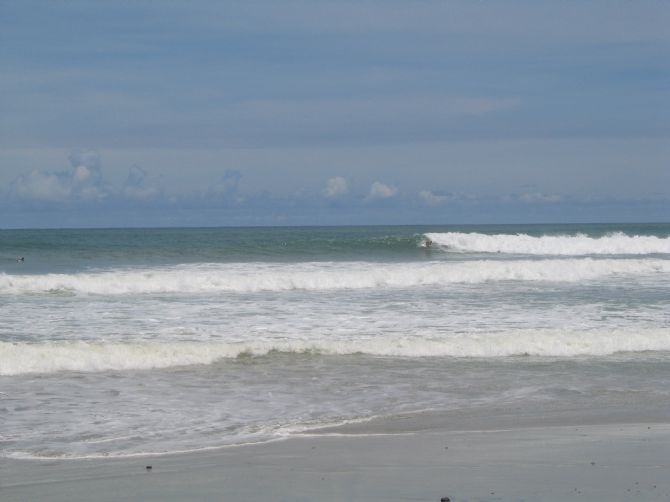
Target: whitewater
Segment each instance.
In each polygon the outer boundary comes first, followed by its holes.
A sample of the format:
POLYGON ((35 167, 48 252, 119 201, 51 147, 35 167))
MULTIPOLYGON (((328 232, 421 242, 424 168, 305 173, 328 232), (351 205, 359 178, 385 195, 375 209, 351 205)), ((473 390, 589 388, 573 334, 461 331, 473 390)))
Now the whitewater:
POLYGON ((34 373, 52 373, 62 371, 80 371, 87 372, 117 370, 149 369, 212 364, 222 359, 258 356, 302 354, 307 355, 364 355, 411 357, 470 357, 545 356, 563 357, 574 356, 601 356, 627 352, 670 351, 670 333, 666 330, 657 329, 644 331, 594 332, 540 332, 536 331, 463 336, 455 336, 439 339, 435 337, 401 337, 360 340, 316 340, 251 341, 244 343, 159 343, 143 342, 127 343, 73 342, 50 342, 39 344, 21 344, 0 342, 0 358, 7 361, 0 370, 0 375, 18 375, 34 373))
POLYGON ((536 236, 525 234, 483 234, 475 232, 468 233, 458 232, 446 232, 442 233, 428 233, 427 237, 439 246, 455 251, 469 252, 523 254, 532 255, 562 255, 566 256, 587 255, 625 255, 670 254, 670 238, 666 237, 634 235, 627 235, 622 232, 614 232, 603 236, 595 237, 584 234, 568 235, 548 235, 536 236))
POLYGON ((71 274, 21 275, 0 274, 0 294, 7 293, 69 292, 105 295, 167 293, 203 293, 308 290, 312 291, 387 287, 392 288, 414 287, 423 285, 444 286, 457 283, 480 283, 488 281, 539 281, 572 282, 611 276, 656 276, 670 274, 670 261, 654 259, 646 260, 585 260, 501 261, 480 260, 461 263, 434 262, 418 264, 386 265, 361 262, 349 263, 308 263, 296 265, 266 264, 217 265, 212 264, 166 268, 71 274))
POLYGON ((28 458, 79 458, 138 455, 191 450, 278 439, 308 428, 426 409, 480 413, 509 408, 522 415, 545 409, 579 411, 595 406, 617 415, 635 403, 636 410, 654 409, 668 400, 670 368, 670 224, 625 224, 619 225, 552 225, 202 229, 18 230, 0 233, 0 456, 28 458))

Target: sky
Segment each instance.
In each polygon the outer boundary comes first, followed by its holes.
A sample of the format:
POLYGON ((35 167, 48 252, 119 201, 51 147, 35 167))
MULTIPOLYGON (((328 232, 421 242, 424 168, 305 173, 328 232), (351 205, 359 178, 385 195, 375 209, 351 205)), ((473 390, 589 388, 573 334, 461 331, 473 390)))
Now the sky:
POLYGON ((670 2, 664 1, 311 0, 71 1, 0 0, 0 228, 61 227, 395 224, 670 221, 670 2))

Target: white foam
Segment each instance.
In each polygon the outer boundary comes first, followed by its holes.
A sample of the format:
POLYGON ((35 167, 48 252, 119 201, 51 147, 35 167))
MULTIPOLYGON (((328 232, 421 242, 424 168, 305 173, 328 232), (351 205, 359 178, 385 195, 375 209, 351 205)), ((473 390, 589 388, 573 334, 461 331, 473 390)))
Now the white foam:
POLYGON ((514 260, 481 260, 477 261, 381 264, 363 262, 284 264, 219 264, 180 266, 160 269, 124 270, 92 273, 31 275, 14 275, 0 274, 0 293, 37 293, 67 291, 77 293, 111 295, 134 294, 239 292, 307 290, 311 291, 372 288, 396 288, 422 286, 444 286, 461 283, 480 283, 490 281, 545 281, 576 282, 615 275, 653 275, 670 273, 670 260, 654 259, 587 259, 514 260))
POLYGON ((654 236, 627 235, 619 232, 600 237, 590 237, 584 234, 570 235, 555 235, 533 236, 525 234, 497 234, 493 235, 474 233, 446 232, 448 233, 430 233, 426 235, 434 243, 454 251, 540 255, 563 255, 567 256, 588 255, 634 255, 657 254, 670 254, 670 237, 662 238, 654 236))
POLYGON ((67 371, 93 372, 111 370, 131 370, 164 368, 188 365, 208 365, 222 359, 245 355, 256 356, 266 355, 274 351, 284 353, 316 353, 330 355, 366 354, 379 356, 418 357, 452 356, 457 357, 501 357, 519 355, 566 357, 573 356, 601 356, 621 352, 670 351, 670 329, 643 329, 632 331, 593 331, 523 330, 490 334, 470 334, 425 338, 417 336, 393 337, 382 336, 365 339, 339 340, 322 339, 316 340, 287 340, 228 343, 198 343, 192 342, 168 343, 129 342, 125 343, 73 342, 18 343, 0 342, 0 376, 67 371))

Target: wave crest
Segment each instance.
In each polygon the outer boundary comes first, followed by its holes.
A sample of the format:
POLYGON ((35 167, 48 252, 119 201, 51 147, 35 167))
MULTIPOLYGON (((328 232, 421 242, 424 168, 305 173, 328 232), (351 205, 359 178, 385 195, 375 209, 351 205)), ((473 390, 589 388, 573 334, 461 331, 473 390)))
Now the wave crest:
POLYGON ((591 255, 627 255, 670 254, 670 237, 662 238, 654 236, 627 235, 620 232, 614 233, 600 237, 591 237, 583 234, 571 235, 555 235, 533 236, 526 234, 496 234, 492 235, 477 233, 445 232, 447 233, 430 233, 425 235, 436 244, 454 251, 469 252, 500 253, 536 255, 559 255, 568 256, 591 255))
POLYGON ((383 264, 356 262, 341 263, 271 264, 194 265, 158 269, 124 270, 92 273, 29 275, 14 275, 0 274, 0 293, 29 293, 66 292, 107 295, 136 294, 236 292, 283 291, 298 290, 319 291, 372 288, 395 288, 425 286, 444 286, 461 283, 480 283, 490 281, 544 281, 575 282, 617 275, 644 275, 670 272, 670 261, 658 259, 587 259, 523 260, 481 260, 477 261, 383 264))
POLYGON ((480 357, 485 358, 521 355, 562 357, 579 356, 602 356, 623 352, 670 351, 670 331, 661 329, 646 329, 633 331, 596 331, 586 332, 564 331, 520 331, 486 334, 451 335, 442 338, 404 337, 382 337, 364 340, 285 340, 226 343, 200 342, 176 342, 168 343, 146 342, 106 343, 80 341, 70 342, 18 343, 0 342, 0 376, 66 371, 92 372, 103 371, 141 370, 193 365, 208 365, 220 360, 248 356, 265 356, 272 353, 342 355, 364 354, 375 356, 412 357, 480 357))

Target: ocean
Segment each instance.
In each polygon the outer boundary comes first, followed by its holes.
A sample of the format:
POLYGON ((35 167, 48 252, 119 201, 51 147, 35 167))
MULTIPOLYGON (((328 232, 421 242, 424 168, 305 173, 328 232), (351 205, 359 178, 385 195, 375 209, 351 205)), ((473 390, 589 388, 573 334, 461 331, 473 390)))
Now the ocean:
POLYGON ((670 224, 610 224, 606 225, 391 226, 366 227, 0 230, 0 456, 15 458, 76 458, 117 457, 190 451, 280 439, 315 428, 413 412, 441 410, 448 417, 504 414, 515 419, 571 416, 579 421, 668 416, 670 391, 670 224))

